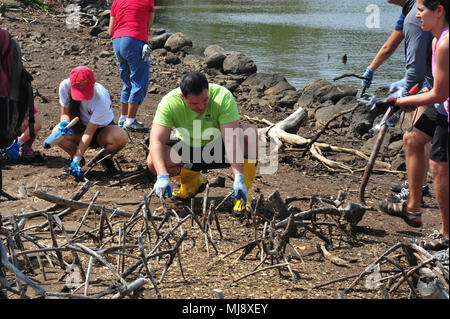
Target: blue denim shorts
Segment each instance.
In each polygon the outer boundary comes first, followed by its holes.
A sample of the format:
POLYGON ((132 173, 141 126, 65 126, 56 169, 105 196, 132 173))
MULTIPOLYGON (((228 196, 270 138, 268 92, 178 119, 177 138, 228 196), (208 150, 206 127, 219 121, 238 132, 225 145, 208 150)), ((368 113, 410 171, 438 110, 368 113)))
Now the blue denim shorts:
POLYGON ((145 43, 143 41, 130 37, 113 38, 113 46, 120 69, 120 75, 123 85, 120 101, 124 103, 142 104, 148 90, 149 82, 150 61, 145 61, 142 57, 142 50, 145 43))

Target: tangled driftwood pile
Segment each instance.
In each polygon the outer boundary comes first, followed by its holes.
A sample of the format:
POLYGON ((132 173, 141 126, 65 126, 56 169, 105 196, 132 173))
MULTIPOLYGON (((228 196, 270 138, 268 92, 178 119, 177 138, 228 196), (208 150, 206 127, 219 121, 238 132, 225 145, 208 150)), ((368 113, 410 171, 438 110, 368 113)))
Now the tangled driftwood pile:
MULTIPOLYGON (((318 196, 282 198, 277 189, 265 201, 262 194, 250 214, 244 213, 238 217, 255 230, 251 241, 219 257, 218 244, 223 238, 218 216, 219 209, 230 211, 225 204, 230 202, 231 192, 216 205, 216 199, 209 198, 210 184, 206 187, 200 208, 196 209, 195 201, 174 204, 153 196, 153 191, 146 195, 133 212, 96 204, 100 191, 96 192, 89 202, 80 201, 93 184, 87 180, 70 199, 35 190, 33 196, 54 204, 46 209, 1 217, 1 240, 0 290, 4 299, 8 293, 23 298, 31 298, 27 293, 29 287, 33 288, 35 296, 42 298, 118 298, 137 296, 144 289, 153 291, 156 298, 164 297, 164 292, 159 288, 174 261, 178 263, 181 275, 185 281, 181 254, 193 253, 185 250, 186 242, 201 240, 204 244, 208 260, 211 256, 212 250, 219 259, 224 259, 240 251, 237 261, 242 263, 254 250, 259 262, 252 272, 235 275, 231 283, 235 284, 245 278, 276 268, 279 272, 288 271, 291 281, 299 280, 299 271, 294 268, 292 260, 300 260, 304 264, 301 253, 292 242, 301 240, 306 232, 317 239, 317 251, 332 263, 342 267, 348 267, 357 260, 335 256, 332 252, 335 248, 345 245, 351 248, 360 245, 353 227, 361 221, 366 211, 374 208, 346 200, 346 191, 340 191, 335 200, 318 196), (66 282, 65 287, 60 291, 49 291, 37 283, 38 274, 46 281, 66 282), (86 210, 75 227, 68 216, 76 210, 86 210), (309 209, 303 211, 292 203, 309 200, 309 209), (28 222, 39 216, 44 216, 47 220, 40 224, 28 222), (103 268, 95 280, 91 279, 94 268, 103 268), (61 274, 59 278, 46 279, 49 272, 61 274), (156 201, 158 208, 151 211, 151 200, 156 201), (214 239, 216 233, 220 240, 214 239), (84 293, 79 292, 84 287, 84 293)), ((366 276, 366 287, 381 289, 386 299, 403 284, 407 284, 415 298, 423 297, 426 291, 418 288, 418 282, 427 276, 444 295, 448 290, 448 270, 436 258, 416 245, 405 243, 398 243, 380 256, 362 272, 312 287, 316 289, 338 282, 358 277, 347 289, 339 292, 339 299, 348 294, 366 276), (399 248, 402 252, 392 257, 399 248), (395 267, 381 270, 388 265, 395 267), (387 278, 380 276, 388 272, 387 278)), ((274 125, 259 130, 260 139, 271 138, 278 150, 284 143, 309 146, 313 155, 326 162, 324 158, 313 152, 315 147, 334 147, 308 140, 286 131, 298 125, 305 113, 300 108, 286 119, 274 125)), ((100 150, 87 165, 86 173, 104 159, 104 150, 100 150)), ((145 174, 145 168, 122 175, 118 183, 145 174)), ((340 164, 328 160, 328 165, 335 166, 340 164)))
MULTIPOLYGON (((36 298, 120 298, 138 295, 142 289, 153 290, 156 298, 164 297, 164 292, 159 288, 174 261, 178 263, 181 275, 184 279, 181 254, 189 253, 184 246, 187 242, 200 240, 205 244, 208 260, 213 249, 216 257, 224 259, 242 250, 236 261, 243 262, 254 251, 261 260, 251 273, 237 274, 232 284, 250 276, 275 268, 287 271, 293 281, 299 280, 299 270, 295 270, 291 260, 300 260, 304 264, 301 254, 292 242, 308 232, 318 239, 317 250, 327 259, 338 266, 347 267, 356 260, 334 256, 331 251, 336 247, 346 244, 356 246, 361 244, 351 229, 362 217, 367 208, 358 204, 346 201, 344 192, 340 192, 334 201, 319 197, 282 199, 278 191, 273 192, 266 201, 260 196, 251 214, 243 214, 240 218, 254 229, 254 238, 248 243, 219 257, 217 234, 223 240, 217 212, 232 194, 227 195, 218 205, 208 197, 209 185, 204 194, 201 207, 195 211, 193 200, 190 208, 186 205, 171 208, 169 204, 149 193, 132 213, 95 204, 99 191, 95 194, 90 202, 79 201, 92 184, 88 180, 70 200, 35 191, 35 196, 56 203, 44 210, 2 217, 1 233, 4 238, 0 243, 1 256, 0 279, 0 290, 4 299, 8 293, 21 298, 29 298, 28 286, 33 289, 36 298), (56 281, 67 283, 62 291, 48 291, 37 282, 38 274, 47 281, 47 274, 52 272, 63 273, 56 281), (70 213, 83 207, 87 207, 76 228, 72 223, 70 232, 65 220, 70 213), (303 211, 290 204, 300 200, 310 200, 310 209, 303 211), (47 222, 27 226, 28 222, 38 216, 46 216, 47 222), (160 207, 150 212, 151 200, 161 201, 160 207), (93 268, 103 268, 94 281, 91 277, 93 268), (81 263, 82 256, 89 258, 88 265, 81 263)), ((386 299, 403 284, 408 285, 414 298, 423 298, 428 293, 448 295, 448 267, 441 264, 437 258, 415 244, 397 243, 365 268, 364 272, 316 285, 313 290, 338 282, 357 278, 344 290, 339 291, 338 298, 344 298, 365 278, 365 287, 381 289, 386 299)))

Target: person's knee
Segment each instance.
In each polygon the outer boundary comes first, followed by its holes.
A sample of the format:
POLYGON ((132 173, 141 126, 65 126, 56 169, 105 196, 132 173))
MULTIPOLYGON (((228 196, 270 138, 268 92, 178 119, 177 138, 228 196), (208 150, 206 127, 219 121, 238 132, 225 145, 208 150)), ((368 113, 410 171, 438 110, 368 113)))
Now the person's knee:
POLYGON ((435 180, 442 181, 446 182, 447 185, 449 182, 448 177, 449 179, 449 170, 448 163, 446 162, 439 162, 432 160, 430 160, 430 166, 433 177, 435 180))
POLYGON ((426 140, 413 131, 414 132, 406 132, 403 136, 403 140, 405 151, 417 151, 421 150, 423 151, 427 142, 426 140))

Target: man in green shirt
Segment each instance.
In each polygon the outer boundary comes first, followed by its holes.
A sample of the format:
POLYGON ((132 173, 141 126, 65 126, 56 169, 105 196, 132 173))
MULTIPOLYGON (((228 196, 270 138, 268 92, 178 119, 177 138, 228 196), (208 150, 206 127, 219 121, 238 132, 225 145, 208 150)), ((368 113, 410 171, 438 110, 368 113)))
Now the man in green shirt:
POLYGON ((189 199, 205 189, 207 180, 200 172, 201 170, 231 167, 235 176, 233 187, 235 201, 234 212, 240 212, 244 210, 249 211, 251 206, 251 197, 248 191, 253 181, 256 172, 257 146, 257 130, 249 124, 240 122, 236 102, 231 92, 224 87, 208 82, 204 74, 197 72, 189 72, 182 76, 180 83, 180 87, 169 92, 160 102, 157 109, 150 134, 149 154, 147 160, 148 169, 158 177, 154 187, 156 195, 172 197, 171 179, 180 182, 180 190, 173 193, 174 197, 180 199, 189 199), (171 138, 172 127, 175 133, 171 138))

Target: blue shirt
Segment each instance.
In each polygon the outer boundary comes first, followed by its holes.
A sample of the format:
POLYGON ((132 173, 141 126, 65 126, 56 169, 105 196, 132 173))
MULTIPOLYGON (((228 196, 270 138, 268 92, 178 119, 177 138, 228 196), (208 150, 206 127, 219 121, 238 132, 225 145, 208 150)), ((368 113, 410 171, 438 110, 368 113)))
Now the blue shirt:
POLYGON ((405 15, 402 13, 399 17, 394 28, 395 31, 403 31, 404 22, 405 18, 405 15))

